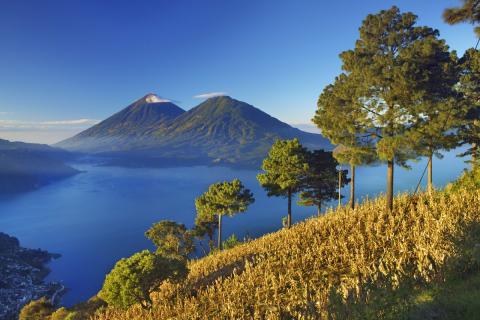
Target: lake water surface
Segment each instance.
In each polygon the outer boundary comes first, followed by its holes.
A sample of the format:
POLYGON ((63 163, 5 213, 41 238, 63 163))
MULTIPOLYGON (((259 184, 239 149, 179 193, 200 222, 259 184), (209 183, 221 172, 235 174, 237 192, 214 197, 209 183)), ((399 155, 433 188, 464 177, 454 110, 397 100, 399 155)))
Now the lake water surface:
MULTIPOLYGON (((281 198, 268 198, 256 180, 256 171, 231 169, 220 167, 189 167, 150 169, 137 169, 113 167, 99 167, 84 164, 75 166, 85 172, 32 192, 0 199, 0 231, 18 237, 24 247, 39 248, 62 254, 61 258, 51 263, 52 272, 47 279, 61 281, 70 289, 63 299, 63 304, 68 306, 90 298, 100 289, 105 276, 119 259, 146 248, 154 249, 143 234, 155 221, 170 219, 192 226, 195 214, 194 199, 212 183, 237 177, 254 193, 256 201, 247 212, 224 220, 224 239, 234 232, 240 239, 246 236, 254 237, 279 229, 281 225, 281 217, 286 215, 286 200, 281 198)), ((386 166, 357 168, 357 194, 359 198, 375 195, 385 190, 386 166)), ((446 154, 442 160, 434 159, 434 184, 439 187, 456 178, 467 165, 455 156, 460 150, 446 154)), ((414 188, 426 165, 426 160, 413 164, 413 170, 395 169, 395 187, 397 192, 410 190, 414 188)), ((293 214, 294 222, 315 214, 316 209, 294 206, 293 214)), ((344 193, 348 197, 348 186, 344 193)))

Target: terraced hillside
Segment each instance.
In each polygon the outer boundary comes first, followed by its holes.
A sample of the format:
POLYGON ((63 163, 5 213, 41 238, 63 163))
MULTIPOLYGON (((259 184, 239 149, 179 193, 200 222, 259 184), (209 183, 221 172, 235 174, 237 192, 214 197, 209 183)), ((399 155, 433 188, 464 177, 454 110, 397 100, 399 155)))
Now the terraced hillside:
MULTIPOLYGON (((137 306, 126 310, 109 308, 100 312, 95 319, 343 319, 396 319, 409 318, 418 306, 413 298, 429 286, 439 285, 456 277, 466 278, 470 273, 478 273, 480 233, 480 191, 460 189, 453 192, 439 191, 431 195, 423 194, 416 196, 402 195, 396 198, 394 211, 386 214, 384 199, 369 200, 354 210, 344 208, 328 212, 324 217, 311 219, 231 249, 191 262, 189 278, 179 285, 164 284, 154 296, 155 304, 152 310, 146 311, 137 306)), ((420 319, 451 319, 436 309, 420 319)), ((460 314, 458 319, 467 319, 460 314)))

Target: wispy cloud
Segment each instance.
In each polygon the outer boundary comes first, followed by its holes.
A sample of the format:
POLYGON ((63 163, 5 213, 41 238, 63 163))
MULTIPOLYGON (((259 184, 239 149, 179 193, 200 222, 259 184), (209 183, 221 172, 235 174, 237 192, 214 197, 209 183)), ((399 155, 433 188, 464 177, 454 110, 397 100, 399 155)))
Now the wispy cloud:
POLYGON ((193 96, 193 98, 204 99, 206 99, 214 97, 223 96, 227 95, 227 93, 225 92, 209 92, 211 93, 206 93, 200 94, 193 96))
POLYGON ((46 125, 93 125, 98 123, 99 121, 100 120, 90 119, 75 119, 73 120, 62 120, 50 121, 40 122, 41 124, 46 125))
POLYGON ((86 128, 96 124, 100 121, 99 120, 91 119, 74 119, 70 120, 63 120, 41 121, 33 121, 11 120, 0 120, 0 130, 47 130, 70 129, 86 128))

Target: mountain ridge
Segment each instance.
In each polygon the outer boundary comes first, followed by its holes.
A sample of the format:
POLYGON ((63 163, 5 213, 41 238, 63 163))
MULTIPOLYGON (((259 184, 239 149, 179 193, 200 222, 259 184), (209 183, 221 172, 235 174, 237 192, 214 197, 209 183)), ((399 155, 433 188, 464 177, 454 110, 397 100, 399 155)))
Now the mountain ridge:
POLYGON ((160 162, 180 160, 184 160, 190 163, 258 166, 276 139, 287 139, 298 138, 308 148, 331 148, 330 143, 320 135, 301 131, 271 116, 254 106, 227 96, 222 96, 209 98, 187 112, 172 103, 163 102, 162 106, 177 110, 169 113, 169 118, 162 118, 155 114, 150 116, 154 103, 145 103, 147 95, 105 120, 73 137, 58 143, 57 146, 73 151, 79 151, 117 158, 114 163, 122 164, 121 157, 131 163, 138 162, 148 163, 152 158, 160 162), (140 110, 141 117, 132 118, 130 114, 136 108, 140 110), (111 128, 127 128, 120 134, 111 128), (149 117, 155 118, 150 122, 149 117), (124 117, 127 112, 130 116, 124 117), (130 120, 133 125, 129 126, 130 120))

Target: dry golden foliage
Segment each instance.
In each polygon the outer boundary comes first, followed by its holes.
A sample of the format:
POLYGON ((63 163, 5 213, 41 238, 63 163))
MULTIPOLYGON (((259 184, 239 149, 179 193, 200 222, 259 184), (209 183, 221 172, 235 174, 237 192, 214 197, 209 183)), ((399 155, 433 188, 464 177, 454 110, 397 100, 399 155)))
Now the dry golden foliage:
POLYGON ((475 244, 480 242, 480 191, 460 190, 454 193, 437 192, 431 195, 423 194, 413 198, 407 195, 397 196, 393 213, 385 213, 385 199, 368 200, 354 210, 346 208, 328 212, 324 217, 311 219, 228 250, 191 262, 189 278, 179 285, 164 284, 154 295, 155 303, 151 311, 145 311, 136 306, 124 311, 108 308, 96 316, 96 320, 117 319, 285 319, 342 319, 355 318, 350 306, 371 304, 372 291, 379 290, 393 292, 407 283, 413 287, 433 281, 441 281, 451 269, 468 269, 476 263, 473 257, 475 244))

